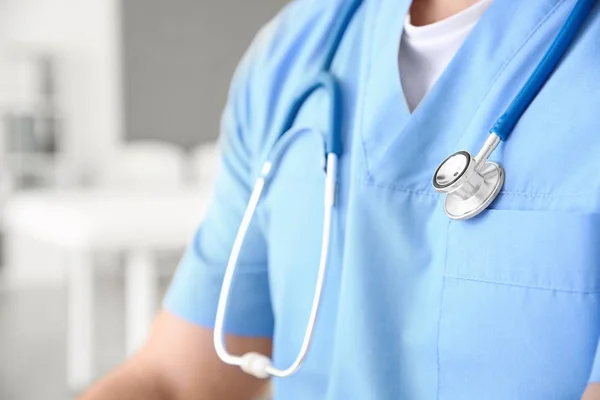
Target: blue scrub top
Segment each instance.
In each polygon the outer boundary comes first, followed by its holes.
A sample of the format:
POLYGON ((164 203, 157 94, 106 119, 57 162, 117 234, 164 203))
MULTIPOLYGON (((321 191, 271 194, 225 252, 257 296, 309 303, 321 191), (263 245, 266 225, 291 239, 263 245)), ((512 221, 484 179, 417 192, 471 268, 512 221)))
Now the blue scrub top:
MULTIPOLYGON (((506 183, 496 202, 479 217, 466 221, 451 221, 443 214, 442 199, 431 187, 431 177, 439 162, 458 149, 479 150, 491 125, 513 98, 548 47, 574 4, 574 0, 495 0, 428 95, 411 115, 407 109, 400 85, 397 56, 408 0, 366 0, 347 30, 332 67, 341 82, 344 96, 344 154, 341 160, 340 199, 334 220, 332 252, 313 346, 300 372, 289 379, 274 379, 275 399, 358 399, 539 400, 579 398, 589 381, 600 381, 600 363, 594 359, 600 332, 600 14, 598 4, 565 58, 523 116, 508 141, 499 147, 491 158, 506 168, 506 183)), ((198 325, 213 327, 221 282, 232 244, 259 168, 295 95, 307 78, 314 75, 324 55, 325 44, 343 0, 302 0, 291 3, 260 33, 236 71, 222 122, 222 169, 210 211, 186 253, 164 301, 165 309, 198 325)), ((317 135, 302 135, 286 152, 248 233, 229 305, 225 330, 238 335, 273 337, 275 366, 288 367, 300 348, 314 290, 321 240, 324 183, 322 144, 317 135)), ((327 128, 328 105, 324 95, 316 92, 304 106, 292 130, 327 128)))

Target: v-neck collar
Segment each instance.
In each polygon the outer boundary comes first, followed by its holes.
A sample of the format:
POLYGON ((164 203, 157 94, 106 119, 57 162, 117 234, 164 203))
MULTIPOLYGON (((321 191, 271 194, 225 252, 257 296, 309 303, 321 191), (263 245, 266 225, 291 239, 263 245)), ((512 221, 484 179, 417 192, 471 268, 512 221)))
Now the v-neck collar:
MULTIPOLYGON (((503 72, 513 59, 536 32, 564 3, 573 0, 539 0, 525 4, 515 0, 496 0, 483 15, 437 82, 414 112, 410 113, 401 88, 397 59, 404 18, 409 11, 410 0, 380 0, 369 24, 374 30, 370 38, 370 52, 367 56, 365 71, 365 86, 359 109, 361 123, 359 127, 366 160, 367 177, 369 181, 387 185, 398 185, 407 174, 420 181, 422 189, 429 190, 430 175, 437 164, 462 143, 464 138, 469 138, 468 148, 480 145, 485 139, 486 132, 507 104, 505 98, 485 108, 485 118, 478 118, 476 126, 470 122, 481 110, 481 106, 503 72)), ((521 85, 511 85, 515 95, 521 85)))

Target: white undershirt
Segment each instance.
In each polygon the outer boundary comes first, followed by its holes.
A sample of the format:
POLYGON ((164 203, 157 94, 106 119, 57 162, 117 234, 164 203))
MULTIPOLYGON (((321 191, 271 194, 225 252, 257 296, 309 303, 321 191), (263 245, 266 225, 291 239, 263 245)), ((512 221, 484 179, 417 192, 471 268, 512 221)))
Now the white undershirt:
POLYGON ((399 52, 399 68, 402 87, 407 104, 411 112, 415 109, 436 82, 481 16, 493 0, 480 0, 479 2, 451 17, 435 23, 423 26, 415 26, 411 24, 410 15, 406 16, 399 52))

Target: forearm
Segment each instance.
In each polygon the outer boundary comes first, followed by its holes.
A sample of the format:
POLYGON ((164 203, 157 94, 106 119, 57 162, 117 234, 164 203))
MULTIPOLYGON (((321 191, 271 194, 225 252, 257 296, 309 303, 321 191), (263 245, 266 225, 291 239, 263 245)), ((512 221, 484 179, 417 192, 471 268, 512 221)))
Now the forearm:
MULTIPOLYGON (((80 397, 76 400, 226 400, 256 399, 266 388, 266 383, 248 381, 252 379, 246 376, 231 376, 229 370, 233 367, 215 368, 215 374, 208 373, 204 376, 195 377, 196 383, 189 380, 185 382, 170 382, 158 373, 154 373, 134 362, 129 362, 98 382, 80 397), (215 375, 225 376, 225 380, 219 378, 215 375)), ((238 375, 237 370, 234 375, 238 375)))
POLYGON ((81 400, 166 400, 178 400, 170 391, 166 382, 160 378, 158 374, 153 372, 141 363, 132 360, 108 375, 94 385, 77 400, 81 400))
MULTIPOLYGON (((162 310, 157 317, 148 341, 139 353, 110 375, 97 383, 77 400, 241 400, 251 400, 264 391, 267 383, 242 372, 239 368, 226 365, 218 358, 213 346, 213 330, 196 326, 162 310)), ((250 351, 256 351, 270 356, 272 343, 270 339, 227 336, 227 348, 235 354, 243 354, 250 351)))
POLYGON ((591 383, 587 388, 582 398, 582 400, 600 400, 600 383, 591 383))

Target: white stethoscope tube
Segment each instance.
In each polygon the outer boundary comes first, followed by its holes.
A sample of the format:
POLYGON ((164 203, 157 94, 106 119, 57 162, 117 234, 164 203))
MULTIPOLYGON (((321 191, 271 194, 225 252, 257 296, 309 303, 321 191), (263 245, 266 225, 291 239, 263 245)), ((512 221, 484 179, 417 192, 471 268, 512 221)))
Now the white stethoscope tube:
POLYGON ((327 269, 331 238, 331 231, 332 213, 336 198, 337 155, 330 152, 327 156, 324 203, 324 212, 323 233, 318 273, 311 309, 302 344, 295 361, 286 369, 273 368, 271 359, 265 355, 254 352, 247 353, 241 356, 232 355, 227 351, 224 340, 224 325, 226 308, 237 263, 247 231, 273 166, 271 162, 266 162, 263 166, 260 176, 256 182, 233 245, 229 260, 225 272, 217 310, 213 339, 217 354, 225 363, 238 366, 247 373, 263 379, 273 376, 282 378, 291 376, 299 369, 306 357, 311 343, 316 322, 327 269))

